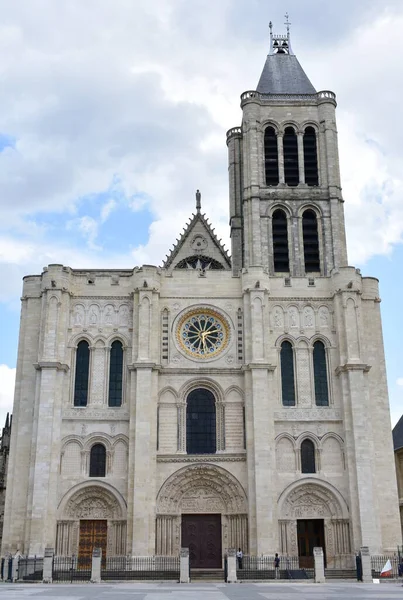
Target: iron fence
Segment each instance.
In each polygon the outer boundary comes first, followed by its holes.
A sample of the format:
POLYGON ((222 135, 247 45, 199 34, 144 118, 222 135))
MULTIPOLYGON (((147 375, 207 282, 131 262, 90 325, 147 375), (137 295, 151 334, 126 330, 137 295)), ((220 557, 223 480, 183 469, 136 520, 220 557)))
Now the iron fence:
POLYGON ((371 555, 371 561, 372 577, 379 578, 382 570, 388 560, 390 560, 392 571, 390 578, 398 578, 399 557, 397 553, 386 555, 371 555))
POLYGON ((180 575, 180 558, 175 556, 162 556, 144 557, 121 556, 117 557, 107 557, 101 569, 101 580, 170 580, 179 581, 180 575))
POLYGON ((52 575, 53 581, 68 582, 82 582, 91 580, 91 564, 92 566, 91 558, 82 558, 74 555, 72 556, 54 556, 53 560, 52 575))
POLYGON ((43 577, 43 558, 34 556, 35 557, 24 557, 22 556, 19 558, 17 570, 18 569, 17 579, 21 581, 42 581, 43 577))
POLYGON ((313 569, 299 569, 299 556, 280 556, 280 563, 277 569, 274 565, 275 556, 254 556, 244 555, 241 564, 237 561, 237 579, 242 580, 255 580, 278 579, 306 579, 313 578, 313 569))

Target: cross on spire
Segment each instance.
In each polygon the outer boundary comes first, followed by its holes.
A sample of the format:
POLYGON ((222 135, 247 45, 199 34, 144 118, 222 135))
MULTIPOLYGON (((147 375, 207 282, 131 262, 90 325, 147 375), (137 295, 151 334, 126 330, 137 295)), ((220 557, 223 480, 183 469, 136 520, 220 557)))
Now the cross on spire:
POLYGON ((284 24, 286 25, 287 29, 287 34, 289 37, 290 30, 290 26, 291 24, 289 20, 289 16, 288 11, 285 13, 285 17, 286 21, 284 24))

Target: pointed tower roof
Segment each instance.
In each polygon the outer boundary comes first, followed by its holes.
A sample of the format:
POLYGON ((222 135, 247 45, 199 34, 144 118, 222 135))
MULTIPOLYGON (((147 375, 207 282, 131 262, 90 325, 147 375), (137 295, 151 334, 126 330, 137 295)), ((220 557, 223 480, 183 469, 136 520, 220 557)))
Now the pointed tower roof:
POLYGON ((396 451, 401 448, 403 447, 403 415, 399 420, 397 424, 395 426, 392 432, 393 437, 394 449, 396 451))
POLYGON ((256 91, 263 94, 315 94, 316 90, 305 73, 297 58, 292 51, 290 37, 290 24, 288 20, 288 14, 286 14, 286 19, 287 33, 283 35, 272 34, 272 23, 269 24, 270 30, 270 51, 263 69, 256 91))
POLYGON ((231 270, 231 260, 226 250, 218 238, 205 215, 201 213, 201 195, 198 189, 196 195, 196 214, 193 214, 173 248, 167 256, 162 268, 194 269, 205 270, 231 270))

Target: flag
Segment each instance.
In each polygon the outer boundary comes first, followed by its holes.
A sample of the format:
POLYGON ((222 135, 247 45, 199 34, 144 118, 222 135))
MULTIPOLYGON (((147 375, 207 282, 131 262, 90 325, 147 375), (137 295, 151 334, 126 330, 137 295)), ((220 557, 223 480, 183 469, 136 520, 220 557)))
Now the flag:
POLYGON ((392 576, 392 566, 390 560, 388 559, 385 564, 380 574, 380 577, 388 577, 392 576))

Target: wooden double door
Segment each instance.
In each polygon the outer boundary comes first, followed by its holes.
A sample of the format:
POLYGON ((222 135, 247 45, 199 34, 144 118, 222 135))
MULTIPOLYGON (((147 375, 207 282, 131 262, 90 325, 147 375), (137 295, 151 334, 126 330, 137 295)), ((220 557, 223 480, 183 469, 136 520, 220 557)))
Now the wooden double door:
POLYGON ((107 520, 80 520, 80 527, 79 550, 78 556, 79 564, 82 568, 87 568, 88 564, 91 569, 92 553, 94 548, 102 548, 102 564, 104 565, 106 561, 107 539, 107 520))
POLYGON ((182 537, 181 546, 184 548, 189 548, 189 559, 191 568, 222 568, 222 552, 221 529, 221 514, 189 514, 187 515, 182 515, 182 537))
POLYGON ((297 520, 297 538, 298 544, 299 564, 300 568, 313 568, 314 564, 313 547, 323 547, 325 565, 326 567, 326 555, 324 529, 324 523, 323 519, 312 519, 310 520, 297 520))

